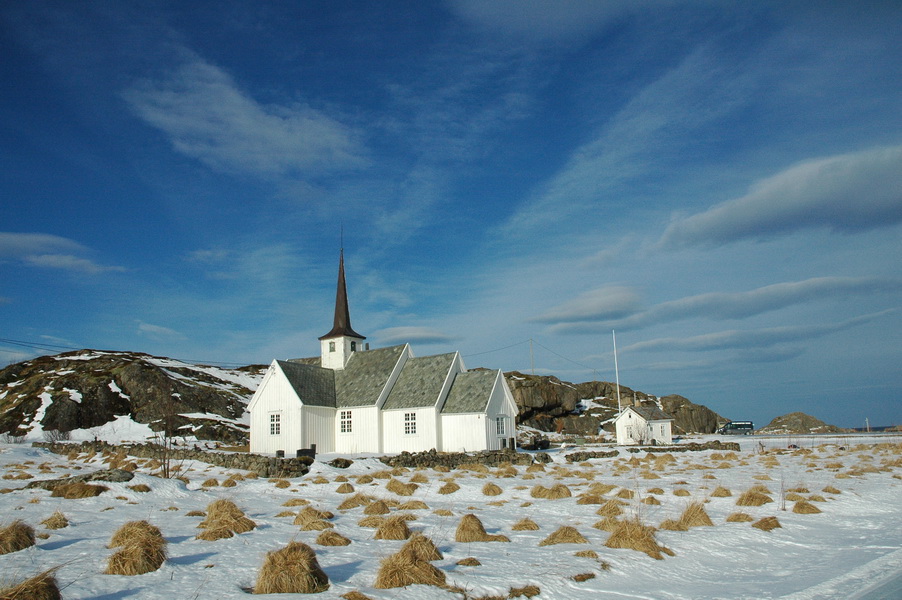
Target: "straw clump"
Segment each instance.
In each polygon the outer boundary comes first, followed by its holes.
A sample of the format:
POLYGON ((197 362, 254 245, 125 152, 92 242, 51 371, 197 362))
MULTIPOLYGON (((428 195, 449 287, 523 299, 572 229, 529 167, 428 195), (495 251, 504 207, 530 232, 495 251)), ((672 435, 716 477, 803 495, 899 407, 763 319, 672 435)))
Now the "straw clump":
POLYGON ((231 500, 220 499, 208 504, 205 519, 198 526, 203 532, 197 535, 197 539, 209 541, 233 537, 233 535, 248 532, 255 528, 256 524, 243 513, 231 500))
POLYGON ((654 528, 643 524, 637 517, 629 520, 619 521, 606 542, 605 546, 611 548, 633 549, 642 552, 657 560, 663 559, 663 554, 674 555, 671 550, 659 544, 654 536, 654 528))
POLYGON ((566 543, 581 544, 588 543, 588 540, 575 528, 568 526, 562 526, 539 543, 539 546, 546 546, 566 543))
POLYGON ((461 520, 455 533, 455 541, 460 542, 510 542, 509 537, 499 534, 487 534, 482 523, 474 514, 466 514, 461 520))
POLYGON ((686 531, 693 527, 706 526, 712 526, 714 525, 701 502, 693 502, 686 507, 678 520, 668 519, 661 523, 660 528, 673 531, 686 531))
POLYGON ((56 580, 54 574, 55 569, 51 569, 23 581, 13 586, 0 589, 0 600, 63 600, 56 580))
POLYGON ((555 484, 549 488, 539 485, 532 488, 530 494, 533 498, 537 498, 553 500, 567 498, 572 496, 570 489, 566 485, 560 484, 555 484))
POLYGON ((115 532, 110 543, 110 547, 121 547, 109 557, 106 574, 132 576, 152 572, 158 570, 166 560, 166 542, 158 528, 146 521, 135 521, 126 523, 115 532))
POLYGON ((20 520, 16 520, 11 523, 0 530, 0 555, 15 552, 35 545, 35 536, 34 529, 29 525, 20 520))
POLYGON ((517 531, 528 531, 539 530, 540 528, 535 522, 528 518, 523 518, 512 526, 512 530, 517 531))
POLYGON ((78 499, 98 496, 109 489, 105 486, 99 485, 94 485, 81 482, 76 482, 69 484, 64 484, 56 486, 51 493, 51 497, 61 497, 67 499, 78 499))
POLYGON ((760 529, 764 531, 770 531, 774 529, 782 527, 777 518, 773 516, 765 517, 756 522, 752 524, 752 528, 753 527, 760 529))
POLYGON ((402 549, 402 550, 382 560, 373 588, 386 589, 402 587, 418 584, 425 585, 444 586, 446 582, 445 574, 427 561, 420 558, 415 551, 402 549))
POLYGON ((431 539, 418 532, 413 534, 400 550, 403 552, 409 552, 414 554, 417 560, 426 561, 443 560, 443 555, 431 539))
POLYGON ((338 505, 337 510, 347 510, 363 506, 367 506, 372 503, 375 499, 371 496, 364 494, 358 493, 347 498, 338 505))
POLYGON ((384 520, 383 522, 379 524, 374 535, 374 539, 389 540, 405 540, 409 538, 411 534, 406 519, 401 516, 394 516, 384 520))
POLYGON ((69 522, 63 513, 59 511, 55 511, 52 515, 41 522, 46 528, 54 530, 64 528, 68 526, 69 522))
POLYGON ((302 593, 306 594, 323 592, 329 589, 329 579, 318 563, 315 553, 309 546, 300 542, 291 542, 285 548, 267 553, 266 558, 257 579, 253 594, 288 593, 302 593))
POLYGON ((753 517, 746 513, 742 512, 735 512, 726 517, 726 522, 750 522, 754 521, 753 517))
POLYGON ((752 488, 742 493, 736 501, 736 506, 761 506, 767 503, 773 502, 771 497, 755 488, 752 488))
POLYGON ((373 502, 365 507, 363 512, 367 515, 380 515, 389 513, 390 511, 389 507, 385 501, 381 500, 376 500, 378 501, 373 502))
POLYGON ((460 490, 460 485, 454 482, 446 482, 440 489, 439 487, 438 493, 444 495, 450 494, 460 490))
POLYGON ((316 539, 316 544, 324 546, 346 546, 352 543, 350 539, 331 529, 323 530, 316 539))
POLYGON ((386 489, 400 496, 411 496, 419 486, 414 483, 405 483, 392 477, 386 485, 386 489))
POLYGON ((623 511, 621 507, 621 503, 614 499, 609 500, 596 511, 596 515, 607 517, 615 517, 621 515, 623 511))
POLYGON ((711 494, 712 497, 731 497, 732 493, 729 489, 722 486, 718 486, 711 494))
POLYGON ((807 500, 803 499, 799 499, 793 506, 793 512, 799 514, 818 514, 822 512, 819 508, 812 504, 807 500))
POLYGON ((489 482, 484 485, 482 489, 482 494, 486 496, 497 496, 502 493, 502 489, 497 485, 493 483, 489 482))

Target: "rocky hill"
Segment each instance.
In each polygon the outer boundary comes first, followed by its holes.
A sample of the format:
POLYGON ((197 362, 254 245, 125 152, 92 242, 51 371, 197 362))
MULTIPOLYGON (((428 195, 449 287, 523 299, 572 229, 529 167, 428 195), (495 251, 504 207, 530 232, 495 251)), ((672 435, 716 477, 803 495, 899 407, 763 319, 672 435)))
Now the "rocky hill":
POLYGON ((138 353, 83 350, 53 356, 46 356, 8 366, 0 372, 0 433, 33 438, 42 431, 68 432, 102 426, 124 415, 159 432, 165 428, 202 439, 241 443, 247 439, 248 423, 246 407, 266 368, 257 366, 229 369, 189 364, 174 360, 138 353))
POLYGON ((848 431, 833 425, 830 425, 814 417, 801 412, 794 412, 782 416, 776 417, 766 426, 757 431, 757 433, 764 434, 813 434, 836 433, 848 431))
MULTIPOLYGON (((618 407, 615 383, 599 381, 574 384, 554 377, 529 375, 518 372, 505 373, 520 412, 520 423, 544 431, 554 431, 578 435, 594 435, 601 426, 608 431, 613 431, 612 421, 616 416, 618 407)), ((727 420, 705 406, 695 404, 680 395, 670 395, 659 398, 620 385, 620 397, 623 405, 653 403, 674 417, 674 430, 675 434, 696 433, 714 433, 719 425, 727 420)))
MULTIPOLYGON (((139 353, 82 350, 53 356, 45 356, 10 366, 0 371, 0 433, 40 440, 41 432, 66 432, 96 428, 125 417, 159 431, 166 429, 201 439, 238 443, 247 442, 248 418, 246 408, 267 367, 260 365, 231 369, 189 364, 176 360, 139 353)), ((520 412, 519 423, 544 431, 578 435, 595 435, 601 427, 612 431, 611 421, 617 414, 616 384, 601 381, 573 384, 551 376, 534 376, 512 371, 506 375, 520 412)), ((621 386, 621 398, 624 405, 635 403, 653 403, 674 416, 674 433, 712 433, 723 419, 707 408, 676 395, 659 398, 621 386)))

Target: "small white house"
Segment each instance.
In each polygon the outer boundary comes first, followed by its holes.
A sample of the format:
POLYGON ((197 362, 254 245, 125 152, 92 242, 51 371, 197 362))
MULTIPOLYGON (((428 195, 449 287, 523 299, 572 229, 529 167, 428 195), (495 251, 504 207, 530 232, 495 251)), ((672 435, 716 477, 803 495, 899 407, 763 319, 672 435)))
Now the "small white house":
POLYGON ((629 406, 623 409, 614 422, 618 445, 659 445, 672 443, 672 426, 673 418, 655 406, 642 405, 644 406, 629 406))
POLYGON ((415 358, 408 344, 370 350, 363 336, 351 329, 342 254, 340 261, 333 330, 321 337, 321 357, 273 361, 250 403, 250 452, 271 454, 280 452, 293 457, 298 450, 315 448, 320 453, 391 453, 427 451, 481 451, 514 447, 517 407, 502 372, 483 370, 467 371, 459 352, 415 358))

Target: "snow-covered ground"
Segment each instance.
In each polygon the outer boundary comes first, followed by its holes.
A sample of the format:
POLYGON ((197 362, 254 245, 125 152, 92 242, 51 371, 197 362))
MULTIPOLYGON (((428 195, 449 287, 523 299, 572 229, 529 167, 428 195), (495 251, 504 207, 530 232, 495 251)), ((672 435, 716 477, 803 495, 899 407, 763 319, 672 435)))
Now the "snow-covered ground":
POLYGON ((330 580, 331 589, 313 597, 338 598, 354 589, 373 599, 462 599, 462 594, 431 586, 385 589, 373 588, 380 560, 397 551, 404 542, 373 539, 374 530, 358 526, 364 508, 336 509, 349 496, 336 491, 345 478, 358 492, 398 501, 421 500, 429 509, 409 510, 416 518, 408 524, 433 540, 445 557, 432 563, 444 572, 449 583, 467 590, 468 597, 507 596, 510 589, 535 584, 541 591, 538 599, 622 599, 791 598, 801 600, 867 598, 868 590, 902 573, 902 436, 738 438, 743 450, 734 456, 721 451, 674 453, 672 463, 621 450, 621 457, 568 465, 564 456, 574 448, 552 451, 554 462, 538 473, 516 466, 517 476, 505 477, 498 471, 395 471, 394 478, 407 483, 414 476, 422 482, 411 497, 399 497, 386 489, 386 467, 374 458, 359 458, 346 470, 324 464, 333 456, 321 456, 308 475, 280 488, 266 479, 246 479, 231 487, 202 487, 203 482, 214 477, 220 484, 232 471, 199 463, 186 465, 189 483, 152 477, 141 467, 129 483, 106 483, 110 490, 94 498, 71 500, 51 497, 49 491, 19 489, 30 481, 85 473, 105 466, 100 456, 72 460, 24 445, 0 445, 0 488, 15 490, 0 495, 3 525, 20 518, 44 535, 34 547, 0 556, 0 576, 6 583, 55 566, 66 599, 220 599, 240 597, 253 585, 266 553, 297 539, 312 546, 330 580), (617 486, 605 495, 611 499, 624 489, 636 493, 623 509, 651 526, 678 516, 691 501, 701 500, 714 525, 682 531, 657 530, 657 540, 676 554, 658 561, 634 550, 606 548, 607 532, 593 528, 599 504, 577 504, 578 496, 596 481, 617 486), (169 560, 157 571, 138 576, 105 575, 109 537, 124 522, 144 519, 158 526, 168 541, 169 560), (217 541, 195 540, 201 518, 187 515, 219 498, 233 499, 258 526, 252 531, 217 541), (333 528, 353 542, 345 547, 317 546, 318 531, 301 531, 290 516, 280 516, 288 499, 305 498, 316 508, 334 512, 333 528), (461 517, 469 512, 478 516, 489 532, 507 535, 511 542, 456 543, 453 536, 461 517), (539 546, 540 542, 562 525, 575 527, 589 543, 539 546), (767 487, 775 501, 761 506, 736 507, 737 496, 758 483, 767 487), (783 527, 768 532, 754 528, 747 522, 725 522, 737 510, 758 518, 775 515, 783 527), (573 497, 556 500, 532 498, 532 486, 566 484, 573 497), (794 489, 823 512, 798 515, 780 496, 794 489), (58 509, 71 521, 69 527, 49 531, 40 523, 58 509), (510 526, 527 516, 540 526, 539 531, 513 531, 510 526), (445 496, 437 492, 450 477, 462 488, 445 496), (491 481, 503 490, 499 496, 483 496, 482 487, 491 481), (482 566, 459 566, 458 560, 474 556, 482 566), (575 557, 574 552, 593 549, 599 558, 575 557), (732 497, 711 496, 718 486, 731 490, 732 497), (152 490, 143 494, 129 488, 144 483, 152 490), (376 474, 371 483, 358 483, 359 476, 376 474), (660 505, 642 502, 653 496, 660 505))

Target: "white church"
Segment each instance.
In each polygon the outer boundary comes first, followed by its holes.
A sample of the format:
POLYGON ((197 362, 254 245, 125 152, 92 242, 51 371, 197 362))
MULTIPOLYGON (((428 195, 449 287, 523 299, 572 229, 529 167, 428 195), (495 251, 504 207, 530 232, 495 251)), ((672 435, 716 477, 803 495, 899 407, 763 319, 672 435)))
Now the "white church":
POLYGON ((300 451, 308 453, 391 453, 427 451, 481 451, 514 447, 517 408, 502 371, 467 370, 458 352, 415 358, 408 344, 370 350, 363 337, 351 328, 342 252, 340 256, 333 329, 320 338, 320 357, 273 361, 250 403, 250 452, 294 456, 300 451))

